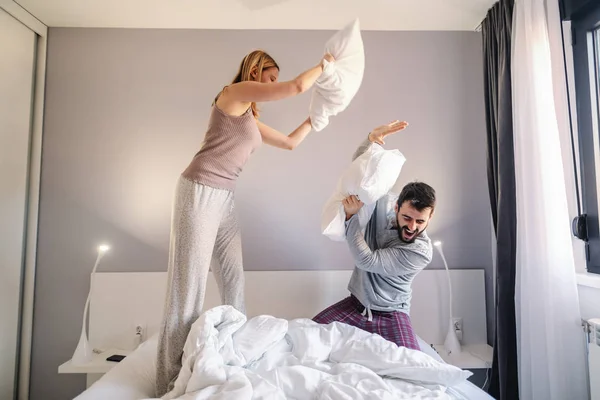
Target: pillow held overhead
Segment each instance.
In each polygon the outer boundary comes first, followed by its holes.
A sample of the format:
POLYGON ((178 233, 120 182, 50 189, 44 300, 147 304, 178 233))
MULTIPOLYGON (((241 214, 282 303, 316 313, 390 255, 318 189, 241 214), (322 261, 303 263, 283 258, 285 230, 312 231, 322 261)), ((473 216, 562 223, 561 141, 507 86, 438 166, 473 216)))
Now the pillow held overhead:
POLYGON ((329 52, 335 59, 334 63, 325 62, 323 72, 314 85, 309 111, 313 130, 320 131, 329 124, 329 118, 345 110, 356 94, 362 82, 365 64, 364 48, 358 18, 336 33, 327 41, 324 52, 329 52))
POLYGON ((366 226, 373 210, 373 205, 384 196, 390 192, 397 180, 406 159, 399 150, 386 150, 378 144, 372 144, 367 151, 358 157, 348 166, 339 179, 336 189, 325 205, 322 212, 321 226, 322 234, 334 241, 345 241, 345 214, 342 202, 348 195, 357 195, 365 205, 358 214, 361 227, 366 226))

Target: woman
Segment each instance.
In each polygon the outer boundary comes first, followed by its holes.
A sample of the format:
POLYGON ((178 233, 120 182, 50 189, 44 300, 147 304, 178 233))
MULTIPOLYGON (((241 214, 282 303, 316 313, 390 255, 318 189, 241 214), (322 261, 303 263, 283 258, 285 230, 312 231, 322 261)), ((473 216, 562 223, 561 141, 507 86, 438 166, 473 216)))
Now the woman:
POLYGON ((239 226, 234 210, 234 193, 236 181, 250 155, 263 143, 284 149, 292 150, 304 140, 312 129, 309 117, 289 135, 285 135, 259 121, 257 102, 280 100, 300 94, 308 90, 322 73, 325 61, 334 61, 330 54, 326 54, 319 64, 289 81, 278 83, 279 67, 273 58, 263 51, 258 50, 250 53, 243 59, 238 73, 231 85, 224 88, 215 99, 203 145, 178 180, 172 219, 168 273, 168 289, 158 347, 156 391, 159 397, 170 391, 181 367, 181 359, 184 345, 192 323, 197 319, 203 307, 208 270, 211 265, 220 291, 222 303, 231 305, 245 313, 244 298, 244 280, 239 226))

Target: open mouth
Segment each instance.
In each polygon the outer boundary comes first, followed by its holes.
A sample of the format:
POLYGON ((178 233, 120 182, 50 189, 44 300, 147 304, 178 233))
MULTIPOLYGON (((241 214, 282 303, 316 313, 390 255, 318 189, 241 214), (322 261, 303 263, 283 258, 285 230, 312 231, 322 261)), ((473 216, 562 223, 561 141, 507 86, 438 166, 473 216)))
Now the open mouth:
POLYGON ((402 232, 403 239, 408 241, 413 239, 417 232, 418 231, 411 231, 407 229, 403 229, 402 232))

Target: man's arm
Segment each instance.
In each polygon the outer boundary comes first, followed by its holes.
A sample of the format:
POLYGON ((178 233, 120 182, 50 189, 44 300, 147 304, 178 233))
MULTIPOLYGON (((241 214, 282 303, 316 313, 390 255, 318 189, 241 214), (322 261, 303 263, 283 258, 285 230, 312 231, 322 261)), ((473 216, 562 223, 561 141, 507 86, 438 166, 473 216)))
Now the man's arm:
POLYGON ((388 124, 380 126, 371 131, 368 135, 367 139, 364 140, 354 154, 352 160, 353 161, 364 153, 373 145, 384 145, 384 138, 390 135, 405 129, 408 125, 408 122, 396 120, 388 124))
POLYGON ((371 142, 369 138, 367 138, 361 143, 353 155, 352 160, 353 161, 354 161, 368 150, 371 146, 375 145, 375 144, 371 142))
POLYGON ((428 240, 418 238, 414 243, 407 244, 401 248, 386 248, 373 251, 369 246, 365 240, 359 225, 359 218, 355 215, 347 221, 346 228, 346 239, 357 268, 365 271, 384 275, 397 276, 403 275, 420 271, 430 263, 432 258, 432 252, 428 240))

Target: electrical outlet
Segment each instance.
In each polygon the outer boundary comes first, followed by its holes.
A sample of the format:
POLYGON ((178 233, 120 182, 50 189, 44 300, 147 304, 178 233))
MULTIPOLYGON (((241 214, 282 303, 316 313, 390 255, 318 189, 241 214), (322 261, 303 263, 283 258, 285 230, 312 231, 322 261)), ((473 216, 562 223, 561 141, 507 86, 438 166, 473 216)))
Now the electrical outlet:
POLYGON ((463 336, 463 322, 462 318, 453 318, 453 324, 456 335, 459 341, 462 342, 463 336))
POLYGON ((141 322, 139 322, 133 325, 133 337, 134 343, 135 345, 139 345, 141 343, 145 340, 146 332, 146 327, 145 323, 141 322))

